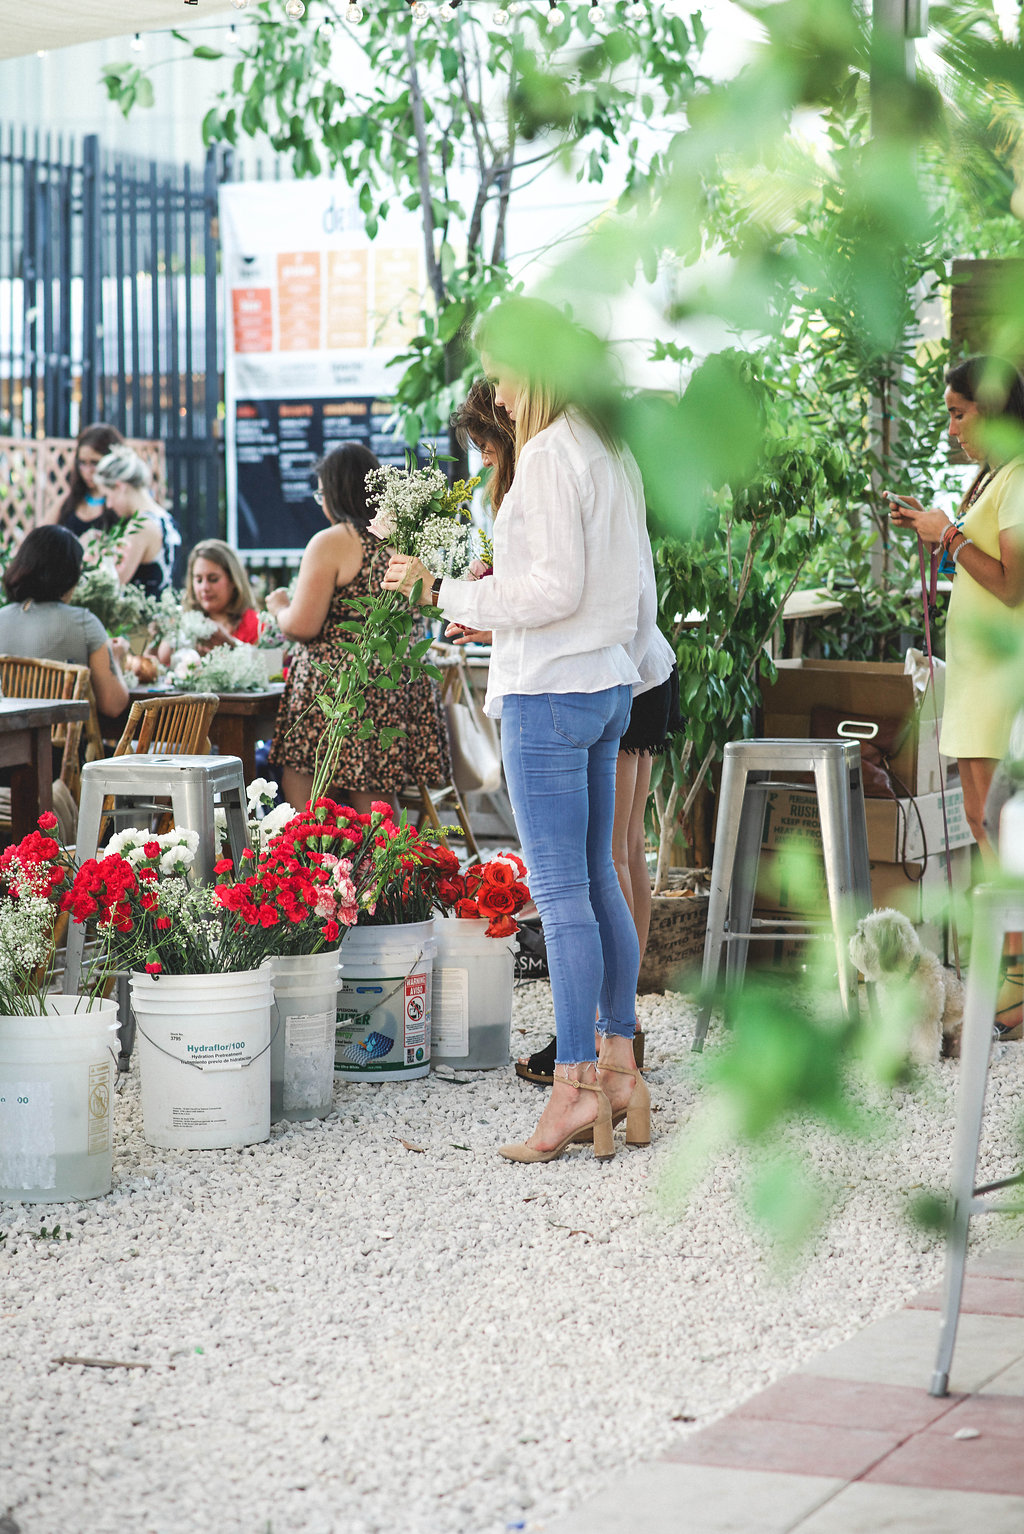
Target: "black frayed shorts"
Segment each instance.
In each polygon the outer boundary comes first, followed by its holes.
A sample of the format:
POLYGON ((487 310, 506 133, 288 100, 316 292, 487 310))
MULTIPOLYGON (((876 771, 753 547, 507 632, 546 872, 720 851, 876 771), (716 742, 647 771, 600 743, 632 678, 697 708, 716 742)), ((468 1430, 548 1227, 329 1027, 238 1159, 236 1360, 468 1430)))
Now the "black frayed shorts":
POLYGON ((672 736, 680 732, 683 726, 679 705, 679 680, 677 668, 674 664, 670 675, 664 682, 647 691, 634 697, 628 723, 619 745, 620 751, 644 755, 658 755, 665 751, 672 736))

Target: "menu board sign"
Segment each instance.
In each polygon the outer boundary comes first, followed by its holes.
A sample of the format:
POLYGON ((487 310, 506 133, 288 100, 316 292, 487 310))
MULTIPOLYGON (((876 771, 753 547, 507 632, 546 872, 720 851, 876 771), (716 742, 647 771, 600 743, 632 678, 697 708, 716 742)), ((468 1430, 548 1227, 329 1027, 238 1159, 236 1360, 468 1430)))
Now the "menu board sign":
POLYGON ((370 448, 382 462, 405 462, 404 442, 391 430, 387 364, 416 334, 422 287, 418 224, 412 215, 400 214, 383 221, 376 240, 369 242, 354 198, 344 185, 324 179, 286 183, 228 183, 219 188, 227 325, 225 368, 228 514, 228 538, 240 551, 282 555, 298 552, 325 521, 313 498, 313 466, 330 449, 354 440, 370 448))

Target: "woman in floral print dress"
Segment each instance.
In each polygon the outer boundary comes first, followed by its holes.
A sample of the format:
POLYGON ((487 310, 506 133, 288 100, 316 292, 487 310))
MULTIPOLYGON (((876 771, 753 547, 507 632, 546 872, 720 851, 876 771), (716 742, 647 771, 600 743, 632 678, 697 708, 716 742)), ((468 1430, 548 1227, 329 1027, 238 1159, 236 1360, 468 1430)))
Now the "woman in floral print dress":
MULTIPOLYGON (((314 662, 335 670, 349 661, 340 643, 353 640, 352 626, 361 620, 353 599, 378 594, 389 559, 388 550, 366 528, 372 514, 366 504, 365 475, 379 464, 374 454, 360 444, 348 444, 329 453, 316 468, 320 485, 316 497, 330 525, 312 537, 304 552, 293 598, 284 590, 271 591, 265 604, 295 646, 269 760, 281 768, 284 798, 297 807, 305 804, 311 792, 318 744, 327 726, 315 699, 325 686, 314 662)), ((447 782, 451 774, 447 729, 437 685, 427 677, 392 690, 368 687, 365 718, 374 725, 373 735, 361 741, 350 736, 343 744, 332 794, 361 811, 368 810, 372 800, 391 800, 408 784, 447 782), (380 730, 400 726, 405 732, 387 748, 380 746, 380 730)))

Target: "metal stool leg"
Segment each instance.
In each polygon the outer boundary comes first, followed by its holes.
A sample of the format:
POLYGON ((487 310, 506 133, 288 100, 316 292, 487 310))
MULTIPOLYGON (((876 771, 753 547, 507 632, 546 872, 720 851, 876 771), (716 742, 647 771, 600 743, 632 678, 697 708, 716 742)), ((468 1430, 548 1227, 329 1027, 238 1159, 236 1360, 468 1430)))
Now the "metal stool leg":
POLYGON ((857 1011, 856 975, 848 954, 848 938, 856 922, 851 920, 855 907, 853 854, 850 827, 851 803, 848 765, 833 757, 814 764, 826 881, 836 950, 838 981, 842 1006, 848 1017, 857 1011))
MULTIPOLYGON (((96 854, 103 815, 104 794, 84 771, 76 843, 76 856, 79 864, 96 854)), ((67 931, 64 979, 64 995, 76 994, 80 986, 85 943, 85 926, 69 919, 67 931)))
POLYGON ((244 786, 240 788, 225 788, 221 790, 221 804, 226 817, 228 840, 236 871, 242 867, 242 853, 250 848, 244 786))
POLYGON ((724 754, 722 781, 719 795, 718 826, 715 842, 701 984, 703 999, 699 1014, 692 1049, 702 1051, 710 1020, 712 992, 718 980, 729 909, 729 900, 736 854, 736 844, 743 811, 746 770, 727 744, 724 754))
MULTIPOLYGON (((1012 919, 1004 897, 987 887, 975 891, 971 962, 967 981, 951 1180, 952 1220, 947 1239, 945 1278, 936 1364, 929 1392, 933 1397, 946 1395, 957 1330, 964 1278, 969 1225, 974 1199, 975 1178, 985 1099, 1003 939, 1012 919)), ((1024 918, 1024 909, 1017 912, 1017 920, 1024 918)))
POLYGON ((199 836, 193 867, 195 877, 202 882, 211 882, 214 877, 213 868, 217 858, 213 797, 208 785, 186 781, 174 786, 172 794, 172 811, 176 828, 192 830, 199 836))
POLYGON ((729 989, 740 984, 745 974, 749 949, 749 937, 754 907, 764 819, 764 798, 757 786, 764 783, 764 774, 748 772, 736 841, 736 850, 729 901, 728 936, 726 951, 726 984, 729 989))

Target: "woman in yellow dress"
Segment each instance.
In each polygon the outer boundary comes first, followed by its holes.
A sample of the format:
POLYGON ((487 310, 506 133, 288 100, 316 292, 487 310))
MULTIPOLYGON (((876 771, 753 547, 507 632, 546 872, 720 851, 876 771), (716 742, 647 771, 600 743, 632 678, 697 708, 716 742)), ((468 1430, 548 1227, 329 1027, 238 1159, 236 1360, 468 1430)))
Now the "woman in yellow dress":
MULTIPOLYGON (((958 758, 966 818, 981 849, 990 852, 983 824, 985 803, 998 762, 1007 752, 1012 721, 1020 703, 1021 658, 1024 653, 1024 379, 1010 364, 998 358, 974 356, 947 371, 945 401, 949 416, 949 434, 980 468, 955 517, 943 510, 923 508, 912 496, 890 497, 892 523, 914 530, 926 544, 941 544, 956 569, 946 625, 946 669, 941 751, 958 758)), ((1020 959, 1008 964, 1007 985, 1000 997, 999 1021, 1005 1027, 1020 1028, 1020 959)))

